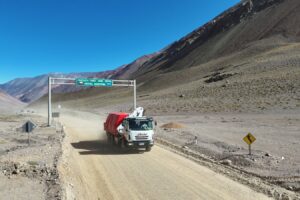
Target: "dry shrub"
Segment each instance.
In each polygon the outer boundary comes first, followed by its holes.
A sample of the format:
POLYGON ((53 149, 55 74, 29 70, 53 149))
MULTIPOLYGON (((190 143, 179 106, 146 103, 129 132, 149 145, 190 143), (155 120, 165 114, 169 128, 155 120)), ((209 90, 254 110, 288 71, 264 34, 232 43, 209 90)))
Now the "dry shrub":
POLYGON ((164 124, 160 127, 162 128, 183 128, 185 127, 181 124, 173 122, 169 122, 171 123, 164 124))

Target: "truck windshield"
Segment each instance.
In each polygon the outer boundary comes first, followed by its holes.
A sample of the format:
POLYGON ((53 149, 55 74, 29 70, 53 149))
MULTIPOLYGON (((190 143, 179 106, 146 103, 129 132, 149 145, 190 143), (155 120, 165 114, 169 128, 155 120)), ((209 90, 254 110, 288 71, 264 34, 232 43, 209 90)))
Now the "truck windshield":
POLYGON ((129 129, 134 130, 152 130, 153 128, 153 126, 152 121, 148 120, 141 120, 131 119, 133 120, 129 120, 129 129))

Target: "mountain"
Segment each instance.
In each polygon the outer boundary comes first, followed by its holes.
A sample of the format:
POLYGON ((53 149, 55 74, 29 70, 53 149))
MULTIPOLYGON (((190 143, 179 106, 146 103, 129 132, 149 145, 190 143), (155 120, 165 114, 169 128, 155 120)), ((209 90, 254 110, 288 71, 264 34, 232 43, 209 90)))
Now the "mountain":
POLYGON ((170 45, 159 53, 154 56, 138 69, 131 73, 131 77, 142 77, 141 80, 147 80, 147 77, 152 77, 162 73, 192 67, 209 61, 213 59, 228 55, 246 48, 254 42, 275 36, 280 36, 275 39, 278 43, 278 39, 285 41, 299 41, 300 31, 300 0, 252 0, 252 5, 249 0, 245 0, 224 12, 209 22, 177 41, 170 45))
POLYGON ((113 75, 113 78, 120 79, 130 79, 133 73, 139 70, 141 66, 145 65, 147 62, 159 54, 161 52, 156 52, 151 54, 145 55, 137 59, 131 63, 123 66, 122 67, 118 72, 113 75))
MULTIPOLYGON (((194 31, 156 53, 141 58, 140 62, 134 62, 125 66, 117 73, 111 77, 116 78, 137 79, 138 104, 144 107, 148 113, 163 114, 170 114, 194 112, 260 112, 264 111, 279 112, 288 110, 290 112, 299 110, 300 104, 300 4, 300 0, 253 0, 251 1, 242 1, 194 31)), ((117 88, 113 90, 109 88, 92 88, 84 91, 58 95, 55 101, 59 101, 66 106, 97 111, 97 109, 105 107, 109 110, 123 110, 130 109, 132 97, 132 92, 125 88, 117 88), (117 105, 114 109, 108 106, 117 105)), ((43 104, 46 99, 42 99, 39 103, 43 104)))
POLYGON ((25 104, 14 98, 4 92, 5 91, 0 90, 0 112, 10 112, 19 109, 23 106, 25 106, 25 104))
MULTIPOLYGON (((48 93, 48 76, 55 77, 63 77, 67 78, 88 77, 109 78, 115 73, 122 69, 122 67, 115 70, 100 72, 95 72, 71 73, 67 74, 59 73, 54 73, 46 74, 31 78, 18 78, 1 85, 0 84, 0 88, 6 92, 10 95, 18 99, 23 102, 28 103, 32 102, 38 99, 44 95, 48 93)), ((53 92, 69 92, 78 90, 78 88, 53 85, 53 92)))
MULTIPOLYGON (((163 90, 169 88, 175 92, 190 90, 198 98, 211 95, 212 100, 216 102, 217 95, 228 96, 224 92, 225 82, 233 81, 236 83, 235 87, 245 87, 246 82, 257 88, 252 91, 260 93, 259 88, 267 95, 271 91, 265 91, 268 87, 273 88, 275 82, 283 90, 274 89, 275 93, 270 94, 275 100, 281 95, 290 96, 289 92, 294 91, 286 86, 297 88, 299 77, 297 69, 299 68, 299 51, 298 44, 300 36, 300 0, 244 0, 221 14, 189 34, 159 51, 139 58, 131 63, 108 72, 90 73, 81 73, 63 76, 68 77, 95 77, 119 79, 137 79, 139 90, 145 93, 162 90, 165 96, 169 91, 163 90), (206 90, 194 89, 197 87, 207 87, 215 92, 201 93, 206 90), (273 82, 268 82, 271 76, 273 82), (284 79, 281 77, 294 77, 284 79), (224 88, 218 88, 221 84, 224 88)), ((5 84, 0 87, 13 96, 18 98, 25 102, 32 102, 47 93, 47 74, 33 79, 18 79, 5 84)), ((227 86, 226 93, 234 95, 227 98, 232 99, 234 105, 238 105, 235 99, 242 100, 247 93, 236 94, 236 90, 230 91, 227 86)), ((74 87, 57 87, 53 91, 62 92, 67 92, 79 90, 74 87)), ((88 91, 85 95, 96 94, 88 91)), ((183 108, 188 105, 178 105, 183 108)), ((253 98, 258 94, 254 93, 253 98)))
MULTIPOLYGON (((44 95, 48 93, 48 76, 55 77, 75 78, 88 77, 99 78, 124 79, 128 79, 132 73, 136 71, 151 58, 158 54, 158 52, 152 54, 146 55, 139 58, 129 64, 123 65, 114 70, 110 70, 102 72, 94 72, 72 73, 67 74, 59 73, 54 73, 46 74, 31 78, 18 78, 1 85, 0 84, 0 88, 21 101, 26 103, 30 103, 38 99, 44 95)), ((80 90, 87 88, 80 88, 75 86, 53 85, 53 92, 60 93, 70 92, 74 92, 80 90)))

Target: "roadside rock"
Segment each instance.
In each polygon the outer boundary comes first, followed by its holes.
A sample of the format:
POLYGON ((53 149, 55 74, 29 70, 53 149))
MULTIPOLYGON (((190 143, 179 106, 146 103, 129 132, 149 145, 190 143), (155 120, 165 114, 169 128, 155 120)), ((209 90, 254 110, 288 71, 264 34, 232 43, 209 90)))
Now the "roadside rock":
POLYGON ((224 159, 226 160, 223 160, 220 162, 221 164, 231 166, 232 165, 232 161, 228 159, 224 159))
POLYGON ((268 153, 265 154, 266 157, 270 157, 271 155, 268 153))
POLYGON ((204 81, 205 83, 209 83, 221 81, 234 75, 235 74, 221 74, 218 72, 214 74, 210 77, 210 78, 204 81))

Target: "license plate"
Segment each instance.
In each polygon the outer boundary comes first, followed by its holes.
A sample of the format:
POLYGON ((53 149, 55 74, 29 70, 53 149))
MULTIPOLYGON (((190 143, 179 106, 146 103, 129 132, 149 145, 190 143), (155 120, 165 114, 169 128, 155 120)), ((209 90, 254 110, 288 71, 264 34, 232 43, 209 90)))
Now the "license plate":
POLYGON ((139 146, 144 146, 144 143, 139 143, 139 146))

